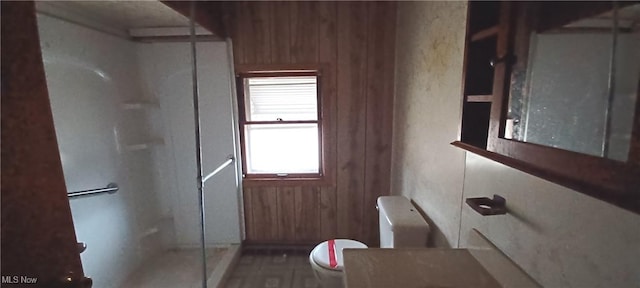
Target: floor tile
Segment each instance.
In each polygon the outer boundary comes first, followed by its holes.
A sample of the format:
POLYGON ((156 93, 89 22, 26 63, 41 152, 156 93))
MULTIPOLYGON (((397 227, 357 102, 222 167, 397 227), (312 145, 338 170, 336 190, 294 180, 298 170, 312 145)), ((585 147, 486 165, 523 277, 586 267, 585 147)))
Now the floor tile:
MULTIPOLYGON (((182 249, 180 250, 170 250, 154 257, 141 264, 139 268, 129 275, 120 288, 160 288, 191 287, 202 282, 201 267, 202 263, 199 249, 182 249)), ((212 273, 226 252, 227 248, 212 248, 207 250, 207 269, 208 273, 212 273)))
POLYGON ((292 287, 301 288, 318 288, 320 287, 316 280, 315 275, 310 267, 307 269, 294 268, 293 276, 292 287))
POLYGON ((316 280, 311 267, 308 261, 308 252, 304 250, 248 250, 240 258, 237 265, 231 273, 224 287, 227 288, 320 288, 316 280))

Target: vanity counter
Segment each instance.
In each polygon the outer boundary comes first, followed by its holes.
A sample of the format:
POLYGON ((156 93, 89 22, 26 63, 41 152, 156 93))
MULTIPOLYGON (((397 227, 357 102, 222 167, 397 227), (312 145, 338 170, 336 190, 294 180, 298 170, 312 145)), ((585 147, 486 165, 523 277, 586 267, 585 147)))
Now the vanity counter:
POLYGON ((502 287, 497 281, 472 255, 467 249, 430 249, 426 248, 410 249, 385 249, 373 248, 371 249, 345 249, 343 252, 345 264, 345 280, 348 288, 373 287, 465 287, 487 288, 502 287))
POLYGON ((383 249, 379 248, 359 249, 343 249, 344 265, 344 280, 347 288, 363 288, 378 287, 382 288, 397 287, 407 288, 448 287, 472 287, 476 288, 491 287, 541 287, 540 285, 494 246, 478 232, 473 230, 473 246, 468 249, 410 248, 383 249))

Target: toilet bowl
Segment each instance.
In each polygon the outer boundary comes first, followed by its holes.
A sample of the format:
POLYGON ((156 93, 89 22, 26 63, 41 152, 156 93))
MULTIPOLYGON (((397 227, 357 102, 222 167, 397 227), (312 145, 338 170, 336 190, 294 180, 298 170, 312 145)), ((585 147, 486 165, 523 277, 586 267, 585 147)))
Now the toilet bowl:
MULTIPOLYGON (((429 230, 429 226, 422 216, 409 200, 402 196, 380 196, 377 201, 377 207, 379 211, 380 248, 386 248, 426 247, 429 230)), ((315 247, 310 254, 309 260, 314 272, 316 278, 323 288, 339 288, 344 287, 343 280, 343 260, 342 249, 347 248, 368 248, 365 244, 355 240, 343 239, 334 239, 322 242, 315 247)))
POLYGON ((343 287, 343 270, 344 264, 342 254, 342 250, 346 248, 368 248, 365 244, 355 240, 345 239, 333 239, 322 242, 315 247, 310 254, 309 260, 316 278, 323 288, 339 288, 343 287))

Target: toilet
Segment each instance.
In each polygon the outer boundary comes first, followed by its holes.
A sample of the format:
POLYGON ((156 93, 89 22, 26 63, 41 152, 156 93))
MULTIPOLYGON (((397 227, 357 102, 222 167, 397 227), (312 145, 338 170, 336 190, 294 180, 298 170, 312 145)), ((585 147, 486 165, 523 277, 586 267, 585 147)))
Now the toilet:
MULTIPOLYGON (((377 206, 379 213, 380 248, 393 248, 426 247, 429 230, 429 226, 417 210, 408 199, 402 196, 382 196, 377 199, 377 206)), ((355 240, 347 239, 330 239, 317 245, 310 253, 309 260, 317 280, 323 288, 339 288, 344 287, 343 282, 343 272, 344 264, 342 254, 342 250, 346 248, 369 248, 363 243, 355 240)))

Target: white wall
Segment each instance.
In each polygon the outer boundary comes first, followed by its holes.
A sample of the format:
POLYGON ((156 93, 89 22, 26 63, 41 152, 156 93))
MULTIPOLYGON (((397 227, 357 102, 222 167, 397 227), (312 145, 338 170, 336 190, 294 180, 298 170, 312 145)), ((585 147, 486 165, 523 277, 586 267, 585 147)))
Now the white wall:
POLYGON ((159 217, 158 203, 154 191, 154 177, 149 167, 154 164, 150 150, 127 152, 122 149, 124 143, 136 140, 128 138, 132 135, 144 135, 148 129, 146 115, 121 109, 120 104, 127 100, 140 98, 134 43, 38 14, 39 30, 47 80, 57 137, 67 188, 73 191, 104 187, 110 182, 116 182, 120 188, 119 193, 69 200, 78 241, 87 243, 88 247, 81 255, 85 273, 94 280, 94 287, 115 287, 144 258, 160 250, 160 241, 152 235, 144 238, 144 233, 154 226, 159 217))
MULTIPOLYGON (((157 168, 160 174, 163 217, 173 219, 175 230, 175 245, 182 247, 191 247, 199 245, 200 234, 196 172, 195 137, 191 79, 190 50, 188 43, 139 43, 137 48, 145 93, 158 100, 160 105, 160 118, 152 122, 165 125, 157 130, 164 131, 165 147, 157 150, 160 164, 157 168)), ((211 172, 229 156, 234 154, 230 74, 226 42, 204 42, 197 45, 197 55, 199 79, 202 156, 204 174, 211 172)), ((234 166, 230 165, 205 184, 207 244, 212 245, 240 243, 240 227, 238 198, 234 166)))
POLYGON ((432 246, 456 246, 458 239, 464 167, 464 152, 448 144, 457 139, 460 124, 461 110, 462 53, 464 42, 465 17, 466 2, 405 2, 399 3, 396 54, 396 89, 392 170, 392 193, 405 195, 417 203, 428 216, 433 233, 430 238, 432 246))
POLYGON ((640 283, 640 216, 577 192, 473 154, 467 153, 464 197, 491 197, 494 193, 505 197, 509 211, 505 216, 483 217, 465 205, 462 212, 461 247, 466 247, 466 234, 474 227, 488 237, 497 247, 503 251, 541 284, 546 287, 637 287, 640 283))
POLYGON ((640 282, 640 228, 640 216, 587 196, 475 155, 457 150, 448 144, 458 137, 461 108, 461 83, 466 4, 462 2, 402 2, 398 4, 397 71, 394 135, 393 192, 411 197, 426 213, 440 230, 434 244, 440 246, 466 247, 467 232, 475 227, 545 287, 637 287, 640 282), (504 216, 482 217, 463 204, 463 199, 470 197, 490 197, 495 193, 506 197, 509 214, 504 216))

